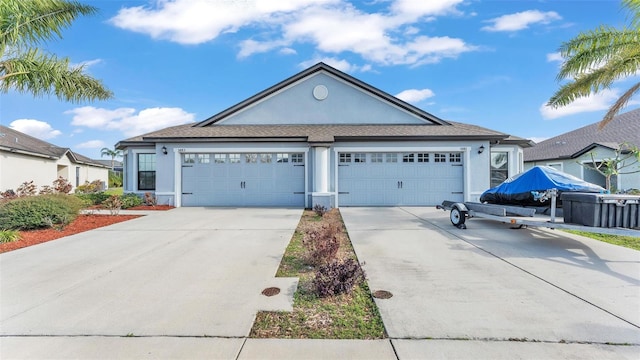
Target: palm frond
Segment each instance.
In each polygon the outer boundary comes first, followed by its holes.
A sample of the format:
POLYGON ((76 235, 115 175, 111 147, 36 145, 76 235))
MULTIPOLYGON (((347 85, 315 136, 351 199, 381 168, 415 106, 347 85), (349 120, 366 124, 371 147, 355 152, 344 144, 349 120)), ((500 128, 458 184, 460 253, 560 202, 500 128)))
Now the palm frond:
POLYGON ((36 44, 42 41, 61 36, 62 29, 67 28, 79 15, 89 15, 97 12, 97 8, 74 1, 54 0, 0 0, 0 46, 4 47, 13 45, 36 44))
POLYGON ((1 60, 0 65, 0 92, 7 93, 11 88, 22 93, 30 93, 37 97, 41 97, 45 95, 54 95, 63 101, 78 102, 85 100, 104 100, 112 97, 113 93, 104 87, 101 81, 83 73, 83 67, 70 68, 68 58, 59 58, 54 55, 45 55, 34 48, 15 57, 1 60))
POLYGON ((620 110, 624 108, 632 97, 640 90, 640 83, 637 83, 625 92, 611 107, 605 115, 598 125, 599 130, 600 129, 604 128, 607 124, 611 122, 616 115, 620 112, 620 110))
POLYGON ((622 0, 623 7, 627 8, 629 11, 631 19, 631 24, 636 28, 640 27, 640 0, 622 0))

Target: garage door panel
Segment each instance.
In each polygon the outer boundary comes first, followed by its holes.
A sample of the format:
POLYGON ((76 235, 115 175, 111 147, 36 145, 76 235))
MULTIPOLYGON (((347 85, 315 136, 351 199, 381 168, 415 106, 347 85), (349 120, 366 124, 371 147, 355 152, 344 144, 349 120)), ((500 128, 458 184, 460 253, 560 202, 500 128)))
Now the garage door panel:
POLYGON ((183 154, 183 161, 202 158, 211 159, 210 163, 199 163, 197 160, 183 168, 182 181, 182 205, 188 206, 304 206, 305 176, 305 167, 301 160, 304 159, 303 154, 296 153, 296 163, 288 161, 294 157, 289 154, 261 153, 252 154, 230 153, 212 153, 203 155, 183 154), (278 163, 277 159, 285 158, 278 163))
POLYGON ((463 179, 464 169, 461 162, 462 156, 455 153, 410 153, 401 153, 370 153, 366 154, 366 163, 341 163, 339 162, 356 159, 355 153, 350 156, 339 156, 338 178, 339 202, 340 206, 377 206, 412 205, 432 205, 439 204, 444 200, 463 201, 463 179), (387 158, 395 158, 398 162, 386 162, 387 158))

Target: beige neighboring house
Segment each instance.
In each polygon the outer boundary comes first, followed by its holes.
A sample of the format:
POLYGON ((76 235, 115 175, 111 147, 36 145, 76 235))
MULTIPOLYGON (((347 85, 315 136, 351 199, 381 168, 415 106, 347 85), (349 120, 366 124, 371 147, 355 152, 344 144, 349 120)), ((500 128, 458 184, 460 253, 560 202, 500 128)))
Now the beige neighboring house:
POLYGON ((4 126, 0 125, 0 191, 15 190, 24 182, 31 181, 40 189, 44 185, 51 186, 54 180, 61 176, 66 179, 75 187, 98 179, 106 185, 108 184, 108 174, 109 166, 101 164, 84 156, 74 152, 68 148, 62 148, 4 126))
MULTIPOLYGON (((598 129, 598 122, 557 136, 538 143, 532 147, 524 149, 524 159, 525 171, 536 165, 543 165, 550 166, 584 180, 605 187, 605 177, 594 170, 590 170, 588 166, 594 162, 598 164, 603 160, 615 157, 615 151, 619 149, 620 144, 625 143, 640 147, 640 108, 616 116, 611 122, 602 129, 598 129)), ((617 190, 640 189, 640 164, 636 163, 621 170, 622 173, 632 172, 611 177, 612 189, 617 190)))

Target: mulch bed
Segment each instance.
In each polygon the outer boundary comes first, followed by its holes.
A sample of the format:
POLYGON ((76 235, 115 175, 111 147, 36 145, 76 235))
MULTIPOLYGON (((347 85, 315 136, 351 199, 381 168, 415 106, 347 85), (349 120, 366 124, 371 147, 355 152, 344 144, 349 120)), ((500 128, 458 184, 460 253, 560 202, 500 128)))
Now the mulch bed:
POLYGON ((80 215, 72 222, 63 228, 59 230, 51 228, 36 230, 24 231, 20 231, 21 240, 13 242, 0 244, 0 253, 6 252, 38 244, 97 228, 106 226, 136 218, 143 216, 141 215, 102 215, 88 214, 86 215, 80 215))

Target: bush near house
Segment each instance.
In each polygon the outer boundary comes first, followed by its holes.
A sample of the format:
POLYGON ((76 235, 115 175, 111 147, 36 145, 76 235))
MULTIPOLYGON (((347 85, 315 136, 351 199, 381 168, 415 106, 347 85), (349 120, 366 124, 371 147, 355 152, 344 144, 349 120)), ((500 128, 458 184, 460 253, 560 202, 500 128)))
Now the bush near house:
POLYGON ((123 209, 125 209, 133 207, 143 205, 144 201, 141 197, 134 193, 126 193, 121 196, 122 208, 123 209))
POLYGON ((62 194, 52 194, 50 195, 42 195, 17 198, 6 202, 0 203, 0 222, 4 229, 15 230, 27 230, 57 226, 63 226, 74 220, 78 216, 79 212, 83 205, 81 200, 73 196, 69 196, 62 194))

